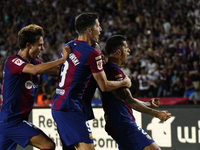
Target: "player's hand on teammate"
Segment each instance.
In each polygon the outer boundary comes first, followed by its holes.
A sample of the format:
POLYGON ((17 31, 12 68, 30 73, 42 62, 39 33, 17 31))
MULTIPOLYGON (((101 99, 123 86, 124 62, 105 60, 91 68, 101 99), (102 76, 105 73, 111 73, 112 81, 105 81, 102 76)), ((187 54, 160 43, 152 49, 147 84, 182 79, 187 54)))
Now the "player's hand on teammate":
POLYGON ((132 84, 131 79, 126 75, 125 74, 124 80, 126 83, 125 87, 126 86, 128 88, 130 88, 132 84))
POLYGON ((150 98, 149 104, 150 102, 150 107, 154 108, 158 108, 160 104, 160 101, 159 100, 161 99, 157 98, 152 98, 151 100, 150 98))
POLYGON ((158 112, 157 118, 158 118, 163 121, 164 121, 168 120, 171 116, 171 112, 170 114, 167 110, 165 111, 159 111, 159 114, 158 112))
POLYGON ((64 58, 66 60, 68 56, 72 51, 69 45, 68 45, 64 47, 63 50, 62 58, 64 58))

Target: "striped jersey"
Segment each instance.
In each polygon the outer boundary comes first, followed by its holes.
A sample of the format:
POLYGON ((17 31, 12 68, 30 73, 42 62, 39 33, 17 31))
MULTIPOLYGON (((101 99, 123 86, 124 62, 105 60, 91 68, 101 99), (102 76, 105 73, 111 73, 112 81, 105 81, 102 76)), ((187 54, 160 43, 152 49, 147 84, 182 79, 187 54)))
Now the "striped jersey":
MULTIPOLYGON (((135 119, 133 115, 132 109, 126 105, 126 103, 115 98, 113 94, 110 92, 102 92, 102 103, 105 114, 104 113, 106 123, 105 128, 109 135, 110 134, 114 134, 116 129, 121 126, 125 126, 124 127, 128 126, 129 123, 131 123, 135 122, 135 119)), ((123 79, 125 76, 125 74, 124 74, 119 66, 111 63, 107 63, 104 68, 104 70, 106 74, 108 80, 118 81, 123 79)))
MULTIPOLYGON (((3 104, 0 113, 0 121, 4 121, 9 119, 13 117, 19 117, 24 120, 28 120, 28 118, 29 114, 32 109, 34 102, 34 101, 40 78, 40 76, 36 75, 27 74, 22 72, 23 68, 29 63, 18 55, 14 55, 7 58, 4 65, 3 80, 3 88, 2 92, 3 98, 3 104)), ((30 64, 36 65, 42 63, 42 62, 36 59, 37 60, 31 60, 30 64)))
MULTIPOLYGON (((89 80, 91 77, 92 73, 97 73, 103 71, 103 68, 101 54, 95 49, 83 41, 80 41, 76 39, 76 40, 71 41, 64 46, 68 45, 72 48, 72 52, 67 59, 67 60, 60 68, 60 74, 56 91, 54 98, 54 103, 52 107, 52 109, 56 110, 67 111, 81 111, 85 112, 87 111, 87 107, 91 107, 87 102, 86 106, 83 101, 83 97, 85 90, 87 87, 89 80)), ((95 86, 97 85, 93 86, 91 87, 97 87, 95 86)), ((91 96, 87 96, 85 97, 89 97, 91 96)), ((90 94, 89 92, 86 93, 90 94)), ((95 81, 94 84, 96 84, 95 81)), ((93 94, 93 92, 90 93, 93 94)))

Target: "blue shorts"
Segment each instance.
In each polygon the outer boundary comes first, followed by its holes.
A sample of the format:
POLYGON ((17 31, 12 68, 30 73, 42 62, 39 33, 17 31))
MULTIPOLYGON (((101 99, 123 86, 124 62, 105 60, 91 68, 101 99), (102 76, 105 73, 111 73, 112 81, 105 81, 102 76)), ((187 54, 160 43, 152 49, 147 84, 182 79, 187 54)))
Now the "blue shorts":
POLYGON ((144 130, 139 127, 138 127, 136 123, 131 123, 128 128, 120 127, 122 132, 119 133, 121 134, 117 134, 111 135, 114 140, 118 143, 119 150, 141 150, 145 148, 147 146, 154 142, 154 141, 144 130))
POLYGON ((1 121, 0 124, 0 150, 8 149, 11 150, 15 150, 18 144, 24 148, 26 147, 30 139, 35 136, 41 133, 42 131, 34 126, 32 123, 26 121, 19 118, 13 118, 8 121, 1 121))
POLYGON ((62 141, 63 141, 63 145, 69 146, 72 145, 82 142, 87 143, 93 143, 93 138, 91 130, 88 122, 86 118, 82 112, 65 112, 56 110, 52 110, 52 115, 57 125, 58 132, 62 141))

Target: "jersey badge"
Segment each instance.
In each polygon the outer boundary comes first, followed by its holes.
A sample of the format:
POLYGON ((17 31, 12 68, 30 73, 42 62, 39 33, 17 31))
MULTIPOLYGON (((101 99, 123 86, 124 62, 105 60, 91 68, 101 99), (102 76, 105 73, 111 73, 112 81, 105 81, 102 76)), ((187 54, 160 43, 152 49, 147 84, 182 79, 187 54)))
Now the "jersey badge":
POLYGON ((97 60, 101 59, 101 56, 97 56, 96 58, 95 56, 95 60, 97 60))
POLYGON ((17 65, 20 66, 24 63, 21 59, 17 58, 16 60, 16 58, 11 61, 13 62, 17 65))
POLYGON ((93 137, 92 133, 89 133, 89 138, 92 139, 93 139, 93 137))
POLYGON ((103 68, 102 61, 103 60, 98 60, 100 61, 96 61, 97 65, 97 68, 100 70, 103 68))
POLYGON ((115 78, 121 78, 122 76, 122 74, 117 74, 119 75, 115 75, 115 78))

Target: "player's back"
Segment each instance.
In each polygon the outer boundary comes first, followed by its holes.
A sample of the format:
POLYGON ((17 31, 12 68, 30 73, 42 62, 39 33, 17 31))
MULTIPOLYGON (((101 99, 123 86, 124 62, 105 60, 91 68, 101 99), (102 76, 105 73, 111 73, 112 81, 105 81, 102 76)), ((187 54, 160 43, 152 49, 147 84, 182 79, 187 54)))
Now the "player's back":
POLYGON ((83 41, 74 40, 66 44, 68 45, 72 48, 72 52, 69 56, 67 60, 62 66, 60 70, 60 76, 58 85, 56 89, 56 93, 54 97, 54 103, 52 108, 56 110, 69 111, 74 111, 81 110, 82 105, 81 104, 82 98, 84 91, 87 86, 90 77, 92 72, 94 73, 97 72, 101 71, 102 69, 100 66, 98 69, 98 61, 102 61, 99 52, 85 42, 83 41))

